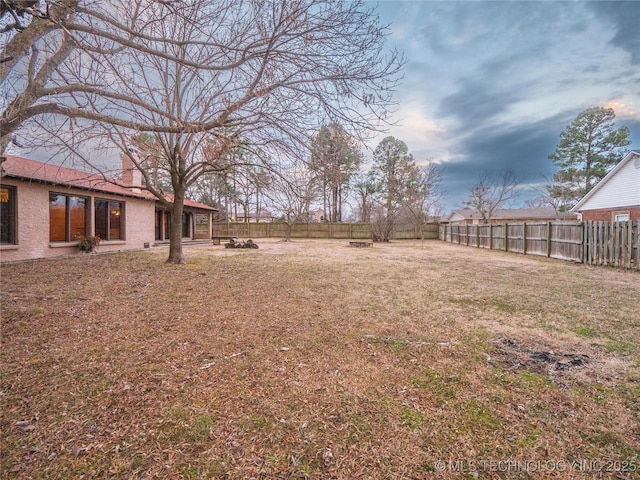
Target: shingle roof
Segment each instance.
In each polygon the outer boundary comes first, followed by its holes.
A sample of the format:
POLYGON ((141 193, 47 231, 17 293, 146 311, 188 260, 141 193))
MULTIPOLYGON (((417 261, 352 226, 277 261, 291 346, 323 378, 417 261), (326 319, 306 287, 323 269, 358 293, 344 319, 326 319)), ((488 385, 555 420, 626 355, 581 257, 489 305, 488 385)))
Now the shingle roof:
MULTIPOLYGON (((6 177, 72 187, 94 191, 108 193, 153 201, 157 201, 156 197, 148 191, 143 190, 137 192, 117 184, 115 180, 106 178, 100 175, 70 168, 50 163, 46 163, 6 154, 2 167, 6 177)), ((212 211, 217 211, 217 209, 185 198, 184 206, 212 211)), ((171 196, 167 195, 167 200, 172 201, 171 196)))
MULTIPOLYGON (((568 215, 559 214, 552 208, 532 208, 530 209, 500 209, 495 211, 491 219, 540 219, 557 218, 568 215)), ((460 209, 452 211, 449 217, 454 214, 457 214, 468 219, 479 219, 483 217, 478 210, 468 209, 460 209)))

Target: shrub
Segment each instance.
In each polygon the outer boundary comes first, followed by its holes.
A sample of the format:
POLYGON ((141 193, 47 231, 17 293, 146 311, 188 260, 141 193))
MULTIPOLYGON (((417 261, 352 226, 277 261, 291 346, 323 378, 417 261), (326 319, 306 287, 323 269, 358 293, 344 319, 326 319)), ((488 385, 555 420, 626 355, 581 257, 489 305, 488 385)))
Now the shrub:
POLYGON ((99 244, 101 240, 99 236, 79 236, 78 239, 78 247, 80 252, 87 253, 95 251, 95 249, 99 244))

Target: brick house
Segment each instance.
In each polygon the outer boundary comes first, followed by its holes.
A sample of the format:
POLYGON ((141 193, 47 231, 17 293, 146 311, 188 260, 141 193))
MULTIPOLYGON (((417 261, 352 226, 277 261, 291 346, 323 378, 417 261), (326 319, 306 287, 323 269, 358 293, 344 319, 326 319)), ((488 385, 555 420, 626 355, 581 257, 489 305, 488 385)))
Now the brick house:
POLYGON ((583 221, 640 221, 640 151, 630 151, 604 178, 573 207, 571 211, 577 213, 583 221))
MULTIPOLYGON (((98 251, 114 251, 146 248, 156 242, 168 241, 169 229, 169 214, 150 193, 140 188, 126 188, 105 180, 102 176, 56 165, 8 155, 2 166, 4 174, 0 181, 0 262, 60 256, 78 253, 78 238, 85 236, 98 236, 102 239, 98 251)), ((183 217, 183 238, 187 240, 200 238, 211 239, 211 216, 217 209, 185 199, 185 213, 183 217)), ((137 179, 124 169, 123 181, 129 182, 137 179)))
MULTIPOLYGON (((513 223, 524 222, 541 222, 561 220, 577 220, 577 214, 560 214, 552 208, 528 208, 524 209, 497 209, 488 223, 495 224, 513 223)), ((478 210, 470 209, 461 209, 457 210, 453 210, 443 223, 458 224, 483 224, 482 215, 478 210)))

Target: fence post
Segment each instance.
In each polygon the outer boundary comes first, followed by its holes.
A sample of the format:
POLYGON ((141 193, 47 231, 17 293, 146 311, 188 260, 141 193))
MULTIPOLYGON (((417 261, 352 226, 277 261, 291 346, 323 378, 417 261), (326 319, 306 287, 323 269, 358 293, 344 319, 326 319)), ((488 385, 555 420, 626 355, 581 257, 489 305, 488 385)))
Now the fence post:
POLYGON ((587 244, 586 239, 586 231, 585 222, 582 222, 580 233, 581 236, 580 241, 582 246, 581 251, 580 263, 586 263, 587 246, 585 245, 587 244))
POLYGON ((591 261, 590 263, 594 265, 597 264, 598 254, 598 241, 597 243, 598 237, 598 222, 592 220, 589 235, 590 233, 590 248, 591 252, 590 255, 591 261))
POLYGON ((589 235, 590 237, 589 242, 590 252, 589 257, 590 255, 590 263, 596 265, 598 256, 597 258, 598 253, 597 248, 598 248, 597 235, 598 230, 597 229, 597 221, 592 221, 590 227, 589 235))
POLYGON ((588 262, 589 264, 589 248, 588 244, 589 238, 588 233, 588 222, 584 221, 582 221, 582 226, 583 226, 582 230, 583 234, 582 240, 583 244, 583 263, 587 264, 588 262))
POLYGON ((589 235, 590 233, 590 251, 591 249, 590 257, 591 261, 590 263, 594 265, 597 264, 598 254, 598 244, 597 240, 598 236, 597 237, 598 231, 598 222, 592 220, 589 235))
POLYGON ((599 250, 598 264, 602 265, 604 263, 605 253, 604 230, 604 222, 602 221, 597 222, 598 226, 598 252, 599 250))
POLYGON ((588 235, 587 226, 587 222, 582 221, 582 230, 581 228, 582 234, 582 262, 584 263, 588 263, 588 247, 587 249, 588 238, 587 233, 588 235))
POLYGON ((551 257, 552 249, 552 229, 553 229, 551 220, 547 223, 547 257, 549 258, 551 257))
POLYGON ((625 243, 626 237, 625 224, 621 222, 616 222, 615 227, 615 231, 614 233, 617 244, 615 247, 615 262, 616 266, 623 266, 623 247, 625 243))
POLYGON ((630 219, 627 223, 627 243, 625 251, 625 268, 631 268, 631 261, 633 257, 633 223, 630 219))
MULTIPOLYGON (((639 219, 636 223, 635 236, 635 242, 631 243, 635 243, 636 247, 635 264, 635 268, 640 270, 640 221, 639 219)), ((633 245, 632 248, 632 254, 633 252, 633 245)))
POLYGON ((489 225, 489 249, 492 250, 493 242, 493 225, 491 222, 489 225))
POLYGON ((508 223, 505 223, 504 225, 505 229, 504 238, 504 242, 505 246, 504 247, 506 252, 510 251, 509 250, 508 243, 508 223))
POLYGON ((602 222, 596 220, 593 224, 593 249, 594 253, 593 264, 597 266, 602 258, 602 242, 599 240, 602 236, 602 222))
POLYGON ((527 253, 527 226, 526 222, 523 222, 523 254, 526 255, 527 253))

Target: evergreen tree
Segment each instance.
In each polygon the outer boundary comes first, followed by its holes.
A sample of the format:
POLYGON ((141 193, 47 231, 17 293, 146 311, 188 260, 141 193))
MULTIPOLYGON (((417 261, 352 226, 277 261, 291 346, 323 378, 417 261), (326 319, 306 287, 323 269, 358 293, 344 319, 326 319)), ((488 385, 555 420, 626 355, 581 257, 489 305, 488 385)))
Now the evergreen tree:
POLYGON ((350 137, 340 125, 334 123, 330 125, 322 127, 312 143, 310 168, 322 186, 324 218, 332 222, 342 222, 342 206, 345 194, 353 175, 358 171, 361 161, 360 153, 355 145, 354 139, 350 137))
POLYGON ((419 171, 413 156, 408 151, 407 145, 402 141, 392 136, 388 136, 382 140, 373 153, 373 166, 371 172, 372 178, 377 186, 377 207, 373 210, 372 223, 375 239, 381 241, 389 241, 400 212, 405 200, 408 186, 411 185, 419 171))
POLYGON ((613 108, 593 107, 580 113, 572 123, 561 133, 560 141, 555 150, 549 157, 559 169, 553 177, 553 184, 547 187, 550 197, 559 200, 561 210, 567 210, 594 187, 608 172, 615 165, 623 158, 627 151, 624 147, 630 144, 629 131, 625 126, 615 130, 614 123, 615 114, 613 108))

